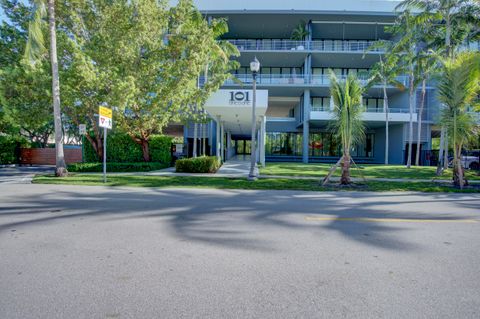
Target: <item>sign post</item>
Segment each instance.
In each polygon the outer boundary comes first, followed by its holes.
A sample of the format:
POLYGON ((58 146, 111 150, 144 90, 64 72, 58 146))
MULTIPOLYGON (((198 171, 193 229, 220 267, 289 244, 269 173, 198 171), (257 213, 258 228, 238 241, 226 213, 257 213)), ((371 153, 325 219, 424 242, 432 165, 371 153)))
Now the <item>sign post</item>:
POLYGON ((106 183, 106 153, 107 147, 106 149, 107 143, 107 129, 112 129, 112 109, 110 109, 106 107, 100 106, 99 109, 99 126, 104 128, 104 133, 103 154, 103 182, 106 183))
POLYGON ((82 137, 82 163, 83 163, 85 158, 84 149, 84 138, 86 134, 86 124, 80 124, 79 127, 79 133, 82 137))

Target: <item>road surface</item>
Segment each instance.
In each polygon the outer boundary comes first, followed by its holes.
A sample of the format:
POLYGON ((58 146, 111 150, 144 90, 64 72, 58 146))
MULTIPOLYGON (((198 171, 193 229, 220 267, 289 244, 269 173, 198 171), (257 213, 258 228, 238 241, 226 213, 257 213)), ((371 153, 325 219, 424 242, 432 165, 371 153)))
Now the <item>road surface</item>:
POLYGON ((0 318, 317 318, 480 318, 480 196, 457 194, 375 193, 351 192, 321 193, 310 192, 126 188, 19 184, 0 184, 0 318))

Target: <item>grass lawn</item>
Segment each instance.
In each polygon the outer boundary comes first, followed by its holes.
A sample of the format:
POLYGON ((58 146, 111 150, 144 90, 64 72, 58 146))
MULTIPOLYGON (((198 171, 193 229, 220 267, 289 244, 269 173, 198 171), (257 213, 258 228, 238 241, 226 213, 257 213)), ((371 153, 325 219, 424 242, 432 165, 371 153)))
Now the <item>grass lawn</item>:
POLYGON ((335 186, 321 187, 318 180, 272 179, 260 179, 254 182, 239 178, 197 177, 189 177, 175 176, 171 177, 149 176, 117 175, 109 175, 106 185, 102 183, 102 174, 73 174, 68 177, 58 178, 51 175, 36 176, 32 183, 55 184, 90 185, 123 186, 142 187, 157 187, 161 188, 176 187, 186 187, 205 188, 228 189, 272 190, 294 190, 317 191, 327 191, 338 190, 347 191, 351 190, 356 191, 411 191, 434 192, 480 192, 480 188, 465 189, 462 191, 448 185, 444 185, 427 182, 371 182, 352 188, 339 188, 335 186))
MULTIPOLYGON (((351 171, 352 177, 379 178, 395 178, 418 179, 440 179, 451 180, 452 176, 451 170, 446 170, 441 177, 435 176, 436 167, 430 167, 426 166, 418 167, 413 166, 409 169, 402 165, 358 165, 358 168, 353 166, 351 171)), ((260 174, 265 175, 294 176, 309 176, 322 178, 327 175, 328 171, 334 164, 325 164, 317 163, 313 164, 293 163, 267 163, 265 168, 260 168, 260 174)), ((480 176, 476 172, 469 170, 465 170, 467 179, 474 180, 480 180, 480 176)), ((338 169, 333 176, 340 176, 340 169, 338 169)))

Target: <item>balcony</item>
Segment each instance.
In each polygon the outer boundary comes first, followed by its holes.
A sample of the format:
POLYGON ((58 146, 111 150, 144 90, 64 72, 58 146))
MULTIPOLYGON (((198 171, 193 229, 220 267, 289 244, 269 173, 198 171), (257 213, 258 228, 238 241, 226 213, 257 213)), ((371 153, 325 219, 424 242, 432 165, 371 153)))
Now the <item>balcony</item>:
MULTIPOLYGON (((257 84, 261 86, 266 86, 270 85, 277 86, 315 86, 313 87, 321 86, 326 87, 330 86, 330 77, 327 75, 318 75, 288 74, 259 74, 257 77, 257 84)), ((233 76, 238 80, 230 79, 226 81, 225 85, 229 86, 236 85, 240 85, 239 81, 245 84, 252 84, 253 79, 251 74, 237 74, 233 76)), ((397 81, 401 83, 406 87, 408 86, 408 76, 397 76, 397 81)), ((363 76, 359 78, 363 85, 367 84, 368 78, 363 76)), ((348 76, 342 75, 343 76, 338 76, 339 80, 345 80, 348 76)))
POLYGON ((371 50, 367 50, 375 41, 340 40, 325 40, 303 41, 298 41, 278 39, 264 39, 260 40, 250 39, 240 39, 236 40, 229 40, 229 42, 235 45, 241 51, 298 51, 305 52, 303 51, 322 52, 346 52, 359 53, 372 52, 381 53, 385 51, 379 48, 371 50))
POLYGON ((376 43, 373 41, 366 41, 344 40, 321 40, 319 41, 312 41, 309 48, 313 51, 332 52, 356 52, 360 53, 369 52, 376 52, 380 53, 385 51, 379 48, 369 50, 369 47, 376 43))
MULTIPOLYGON (((292 74, 259 74, 257 77, 257 85, 293 85, 302 86, 309 85, 311 81, 310 81, 309 77, 302 74, 298 75, 292 74)), ((237 74, 233 76, 242 83, 250 84, 254 81, 251 74, 237 74)), ((240 85, 235 80, 231 79, 226 81, 225 85, 240 85)))
POLYGON ((241 51, 297 51, 295 50, 302 51, 306 50, 306 41, 281 40, 269 39, 258 40, 252 39, 240 39, 238 40, 229 40, 229 42, 235 45, 241 51))
MULTIPOLYGON (((408 108, 389 108, 389 121, 394 122, 400 123, 404 123, 409 122, 410 117, 408 108)), ((328 121, 333 119, 333 115, 330 111, 330 106, 323 106, 321 107, 312 107, 310 117, 311 121, 312 120, 328 121)), ((385 114, 382 108, 366 108, 363 114, 363 120, 369 122, 385 122, 385 114)), ((413 113, 413 121, 416 122, 417 120, 417 113, 413 113)))

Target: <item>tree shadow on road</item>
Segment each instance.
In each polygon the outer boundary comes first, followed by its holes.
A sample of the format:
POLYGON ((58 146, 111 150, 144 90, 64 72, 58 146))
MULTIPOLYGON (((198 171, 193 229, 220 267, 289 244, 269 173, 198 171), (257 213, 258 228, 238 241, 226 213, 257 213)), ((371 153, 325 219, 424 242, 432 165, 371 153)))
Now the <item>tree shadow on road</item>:
MULTIPOLYGON (((341 219, 353 217, 408 219, 412 218, 445 219, 472 218, 468 215, 453 215, 455 208, 475 206, 476 198, 467 195, 457 196, 386 194, 347 192, 321 193, 290 191, 244 191, 236 190, 172 189, 141 188, 135 189, 104 187, 68 187, 51 185, 41 192, 20 194, 0 204, 0 233, 19 228, 27 229, 38 225, 60 227, 65 220, 89 219, 93 222, 109 222, 117 220, 143 219, 167 225, 171 236, 185 241, 228 248, 272 252, 277 250, 276 239, 271 236, 257 236, 267 231, 287 230, 292 237, 298 232, 311 232, 315 233, 334 232, 349 240, 366 245, 389 250, 406 251, 421 249, 421 243, 409 241, 404 234, 412 229, 409 225, 374 222, 345 221, 341 219), (447 201, 453 212, 432 214, 429 203, 447 201), (325 221, 309 221, 306 216, 316 216, 331 217, 325 221), (412 212, 412 203, 416 209, 412 212)), ((312 244, 322 245, 322 237, 317 235, 318 242, 312 244)))

